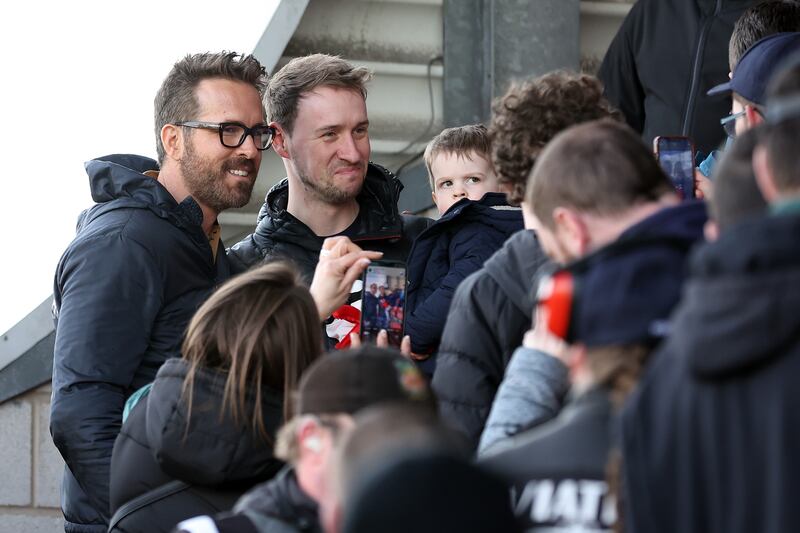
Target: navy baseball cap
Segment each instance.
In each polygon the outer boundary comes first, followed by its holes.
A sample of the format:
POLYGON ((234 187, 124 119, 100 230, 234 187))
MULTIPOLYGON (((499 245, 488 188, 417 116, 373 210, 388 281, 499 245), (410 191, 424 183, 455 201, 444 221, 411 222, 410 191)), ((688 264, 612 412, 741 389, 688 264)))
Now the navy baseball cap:
POLYGON ((773 75, 788 57, 800 50, 800 32, 786 32, 768 36, 758 41, 749 48, 741 58, 733 73, 731 81, 715 86, 706 94, 710 96, 734 92, 751 102, 763 106, 766 102, 766 88, 773 75))

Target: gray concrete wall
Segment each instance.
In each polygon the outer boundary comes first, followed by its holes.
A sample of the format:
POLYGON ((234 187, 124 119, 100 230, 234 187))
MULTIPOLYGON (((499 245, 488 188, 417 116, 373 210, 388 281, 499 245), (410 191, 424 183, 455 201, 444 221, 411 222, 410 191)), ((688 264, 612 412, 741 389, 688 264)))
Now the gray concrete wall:
POLYGON ((64 464, 50 437, 49 430, 49 416, 50 388, 48 384, 0 405, 0 486, 0 531, 22 533, 52 533, 63 532, 63 521, 59 501, 59 488, 64 464))

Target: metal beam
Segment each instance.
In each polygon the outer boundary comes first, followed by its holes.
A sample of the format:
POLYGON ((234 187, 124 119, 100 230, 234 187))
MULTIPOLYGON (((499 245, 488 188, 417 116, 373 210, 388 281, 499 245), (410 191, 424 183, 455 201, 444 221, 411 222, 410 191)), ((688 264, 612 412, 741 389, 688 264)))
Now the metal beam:
POLYGON ((0 404, 19 395, 27 392, 48 382, 52 379, 55 332, 52 332, 0 371, 0 404))
POLYGON ((557 69, 578 69, 580 58, 580 2, 576 0, 444 0, 444 117, 445 127, 489 121, 491 100, 504 94, 512 80, 538 76, 557 69))

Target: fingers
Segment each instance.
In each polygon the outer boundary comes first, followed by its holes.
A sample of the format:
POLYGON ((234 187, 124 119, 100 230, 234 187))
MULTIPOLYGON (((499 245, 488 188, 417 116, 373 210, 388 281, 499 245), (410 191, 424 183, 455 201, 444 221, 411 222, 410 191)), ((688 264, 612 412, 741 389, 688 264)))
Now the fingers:
POLYGON ((368 258, 359 258, 351 265, 347 269, 342 278, 341 285, 344 288, 352 287, 353 283, 360 277, 365 268, 369 265, 370 261, 368 258))
POLYGON ((389 348, 388 334, 385 329, 381 329, 378 334, 376 338, 376 346, 383 348, 389 348))
POLYGON ((412 360, 411 351, 411 340, 409 335, 405 335, 401 341, 400 350, 403 355, 408 358, 412 360))
POLYGON ((361 339, 359 334, 357 333, 350 333, 350 347, 353 348, 357 348, 361 347, 361 339))

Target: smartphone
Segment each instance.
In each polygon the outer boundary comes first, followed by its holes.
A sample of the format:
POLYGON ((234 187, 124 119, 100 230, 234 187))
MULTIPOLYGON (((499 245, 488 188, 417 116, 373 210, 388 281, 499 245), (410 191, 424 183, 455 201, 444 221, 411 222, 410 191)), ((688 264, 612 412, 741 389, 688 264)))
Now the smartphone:
POLYGON ((695 198, 695 184, 694 180, 695 162, 695 148, 691 139, 683 136, 659 136, 654 139, 654 152, 662 168, 683 200, 695 198))
POLYGON ((374 343, 379 332, 383 329, 387 331, 388 335, 389 345, 399 348, 403 337, 404 329, 404 310, 407 272, 405 263, 390 261, 374 261, 367 266, 362 276, 361 313, 360 333, 362 341, 374 343))

